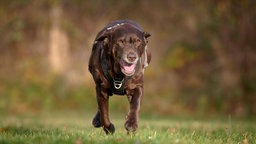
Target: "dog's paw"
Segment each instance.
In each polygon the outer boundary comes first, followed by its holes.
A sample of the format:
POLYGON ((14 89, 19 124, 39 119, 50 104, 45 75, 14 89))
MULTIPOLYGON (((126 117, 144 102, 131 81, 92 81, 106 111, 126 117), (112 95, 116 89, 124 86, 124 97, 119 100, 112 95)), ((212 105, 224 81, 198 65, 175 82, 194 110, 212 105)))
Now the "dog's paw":
POLYGON ((113 124, 111 122, 110 125, 108 127, 104 127, 103 125, 103 130, 104 130, 106 134, 114 134, 115 130, 115 128, 113 124))
POLYGON ((93 119, 92 123, 95 128, 98 128, 102 126, 100 118, 100 114, 98 112, 93 119))
POLYGON ((127 131, 127 134, 131 134, 129 133, 131 132, 135 134, 135 132, 138 126, 137 122, 138 121, 134 119, 130 120, 128 119, 125 123, 125 125, 124 125, 127 131))

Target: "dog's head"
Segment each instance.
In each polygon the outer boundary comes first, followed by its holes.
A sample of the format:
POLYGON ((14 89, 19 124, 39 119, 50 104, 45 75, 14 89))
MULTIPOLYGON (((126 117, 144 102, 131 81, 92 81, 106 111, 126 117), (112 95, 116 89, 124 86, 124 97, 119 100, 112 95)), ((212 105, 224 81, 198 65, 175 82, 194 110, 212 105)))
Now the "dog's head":
POLYGON ((151 35, 146 32, 145 32, 133 25, 124 23, 121 23, 107 28, 104 30, 97 36, 96 41, 103 41, 104 45, 106 48, 106 52, 111 56, 114 61, 119 67, 122 73, 126 75, 126 76, 130 76, 134 74, 136 70, 136 65, 137 65, 140 58, 145 51, 145 47, 147 43, 147 38, 151 35))

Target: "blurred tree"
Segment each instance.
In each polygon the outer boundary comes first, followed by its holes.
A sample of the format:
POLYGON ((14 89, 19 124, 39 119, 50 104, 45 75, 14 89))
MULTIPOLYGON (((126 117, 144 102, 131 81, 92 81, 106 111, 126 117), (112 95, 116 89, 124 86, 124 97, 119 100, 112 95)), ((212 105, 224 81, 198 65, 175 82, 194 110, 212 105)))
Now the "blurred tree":
POLYGON ((62 16, 62 8, 58 5, 56 5, 52 7, 51 16, 51 21, 52 23, 49 34, 50 34, 49 39, 49 61, 53 71, 59 74, 63 74, 66 70, 68 68, 69 60, 69 48, 70 48, 69 44, 69 40, 65 31, 61 28, 62 16))
POLYGON ((229 106, 228 110, 237 113, 243 113, 248 115, 252 115, 255 111, 255 100, 256 89, 254 79, 255 81, 255 75, 256 70, 254 66, 252 66, 256 64, 255 57, 256 55, 254 47, 256 46, 254 39, 256 35, 255 33, 256 29, 255 30, 256 19, 255 2, 250 0, 240 1, 216 1, 213 11, 212 16, 218 20, 219 41, 222 45, 219 51, 219 56, 222 61, 220 63, 222 67, 222 78, 221 85, 224 86, 223 90, 226 96, 228 96, 229 106))

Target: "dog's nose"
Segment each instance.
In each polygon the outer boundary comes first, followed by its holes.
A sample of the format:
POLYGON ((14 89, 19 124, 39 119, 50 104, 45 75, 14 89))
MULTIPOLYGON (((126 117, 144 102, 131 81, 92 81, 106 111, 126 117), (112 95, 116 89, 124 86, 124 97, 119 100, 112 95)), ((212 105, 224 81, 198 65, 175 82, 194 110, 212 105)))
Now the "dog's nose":
POLYGON ((137 56, 135 53, 130 52, 129 54, 128 52, 127 58, 129 62, 134 62, 136 60, 137 56))

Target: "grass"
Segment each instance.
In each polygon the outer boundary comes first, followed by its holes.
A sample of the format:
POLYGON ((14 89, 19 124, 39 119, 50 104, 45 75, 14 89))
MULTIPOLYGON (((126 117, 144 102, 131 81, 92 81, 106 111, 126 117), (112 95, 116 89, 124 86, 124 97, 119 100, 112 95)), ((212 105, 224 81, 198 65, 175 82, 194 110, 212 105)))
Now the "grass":
POLYGON ((87 117, 69 116, 67 113, 66 116, 41 116, 37 117, 31 116, 22 117, 12 116, 5 116, 0 118, 0 144, 13 144, 17 143, 22 144, 43 143, 66 144, 64 143, 73 144, 120 144, 118 143, 127 144, 194 144, 207 144, 205 143, 218 144, 234 143, 247 144, 256 143, 256 127, 255 122, 247 120, 231 120, 233 119, 222 120, 212 119, 208 120, 176 119, 172 118, 168 119, 164 118, 141 118, 139 128, 136 135, 126 135, 126 133, 123 125, 124 121, 120 117, 116 118, 111 118, 116 127, 116 133, 113 135, 105 135, 102 129, 96 129, 91 126, 91 115, 87 117))

